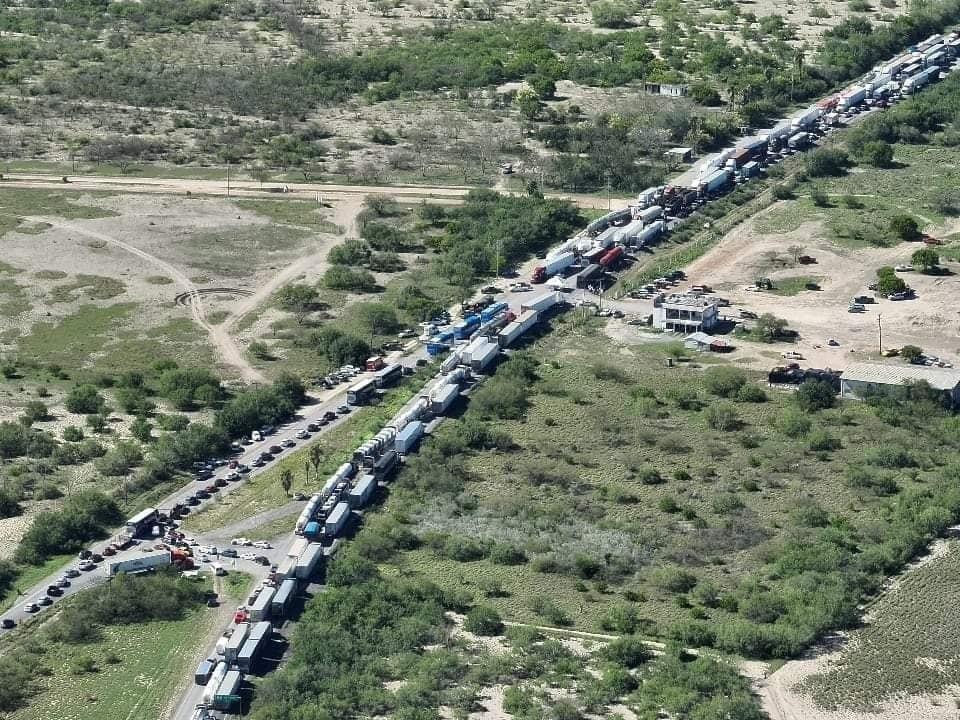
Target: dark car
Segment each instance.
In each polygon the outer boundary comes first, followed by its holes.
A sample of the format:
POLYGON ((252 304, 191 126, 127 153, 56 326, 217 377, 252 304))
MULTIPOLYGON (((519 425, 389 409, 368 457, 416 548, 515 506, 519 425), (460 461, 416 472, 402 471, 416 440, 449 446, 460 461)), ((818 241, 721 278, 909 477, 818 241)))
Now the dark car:
POLYGON ((116 555, 116 549, 111 546, 107 546, 101 553, 105 556, 111 556, 116 555))
POLYGON ((37 603, 42 606, 48 606, 53 604, 53 600, 48 596, 43 596, 37 600, 37 603))
POLYGON ((255 558, 255 562, 256 562, 264 566, 268 566, 271 564, 269 559, 265 556, 260 555, 255 558))
POLYGON ((320 426, 316 423, 309 423, 306 427, 307 431, 312 433, 317 432, 320 430, 320 426))
POLYGON ((51 585, 46 589, 46 593, 51 596, 59 596, 63 595, 63 589, 56 585, 51 585))
POLYGON ((90 557, 90 560, 95 563, 99 563, 103 561, 103 556, 97 553, 93 553, 90 557))
POLYGON ((17 623, 13 619, 9 618, 5 618, 0 622, 0 626, 4 629, 11 629, 15 627, 17 623))
POLYGON ((219 607, 219 600, 215 597, 209 597, 206 602, 206 606, 209 608, 214 608, 219 607))
POLYGON ((276 445, 271 445, 268 449, 270 454, 277 454, 281 453, 283 450, 282 446, 276 445))
POLYGON ((194 506, 199 504, 199 499, 195 496, 189 496, 185 501, 186 505, 190 506, 194 506))
POLYGON ((198 498, 202 499, 206 499, 210 497, 210 494, 204 490, 200 490, 195 493, 195 497, 198 498))
POLYGON ((219 488, 225 487, 228 483, 226 479, 224 478, 217 478, 214 483, 215 486, 219 488))
POLYGON ((92 554, 92 550, 84 549, 78 552, 78 558, 82 560, 89 559, 92 554))
POLYGON ((326 411, 323 416, 325 420, 330 421, 336 420, 338 415, 334 412, 330 411, 326 411))
POLYGON ((220 555, 223 557, 229 557, 234 558, 238 557, 238 553, 236 549, 232 548, 225 548, 220 551, 220 555))

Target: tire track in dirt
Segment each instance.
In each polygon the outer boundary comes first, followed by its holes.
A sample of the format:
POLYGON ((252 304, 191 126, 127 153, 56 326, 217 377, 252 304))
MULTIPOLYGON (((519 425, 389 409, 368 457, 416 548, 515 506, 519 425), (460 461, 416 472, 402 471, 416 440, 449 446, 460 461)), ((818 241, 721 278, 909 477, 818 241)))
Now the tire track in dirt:
POLYGON ((201 296, 196 285, 182 272, 169 263, 143 250, 110 235, 52 217, 32 217, 31 220, 40 221, 67 231, 112 245, 138 257, 159 268, 190 294, 189 307, 193 321, 207 333, 212 343, 221 356, 224 363, 235 368, 246 382, 263 382, 264 378, 261 373, 251 366, 244 357, 240 349, 224 327, 213 326, 207 321, 201 296))

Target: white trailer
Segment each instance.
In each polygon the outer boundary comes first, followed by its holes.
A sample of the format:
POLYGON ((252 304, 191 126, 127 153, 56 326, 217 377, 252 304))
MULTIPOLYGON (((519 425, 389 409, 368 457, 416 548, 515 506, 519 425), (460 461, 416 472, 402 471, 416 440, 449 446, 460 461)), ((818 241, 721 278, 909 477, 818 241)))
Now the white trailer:
POLYGON ((657 220, 644 228, 634 239, 633 242, 636 247, 643 247, 661 234, 666 229, 666 223, 662 220, 657 220))
POLYGON ((431 397, 431 410, 436 415, 440 415, 444 413, 456 399, 461 391, 457 385, 445 385, 437 391, 431 397))
POLYGON ((223 653, 225 661, 229 664, 235 663, 239 652, 248 637, 250 627, 250 623, 238 623, 234 628, 233 633, 227 641, 223 653))
POLYGON ((258 622, 268 620, 270 616, 272 600, 276 590, 274 587, 265 586, 261 591, 256 600, 250 608, 250 622, 258 622))
POLYGON ((532 277, 532 281, 536 283, 541 283, 545 281, 550 277, 562 271, 573 264, 576 260, 575 252, 568 251, 549 259, 544 264, 535 266, 532 277))
POLYGON ((416 446, 423 434, 426 425, 420 421, 415 421, 408 424, 401 433, 398 434, 395 443, 395 451, 402 454, 407 454, 416 446))
POLYGON ((520 308, 522 313, 526 311, 533 310, 541 314, 549 310, 559 303, 562 299, 559 293, 555 292, 548 292, 535 298, 528 302, 522 302, 520 308))
POLYGON ((277 582, 281 582, 294 575, 298 556, 286 557, 278 566, 278 570, 274 573, 274 577, 277 582))
POLYGON ((488 340, 483 346, 475 350, 471 355, 471 368, 474 373, 480 373, 497 357, 500 351, 499 344, 488 340))
POLYGON ((213 704, 215 694, 227 673, 228 665, 222 662, 218 662, 204 688, 202 699, 203 703, 209 705, 213 704))
POLYGON ((663 208, 657 204, 641 210, 637 215, 636 219, 642 221, 646 225, 663 216, 663 208))
POLYGON ((298 559, 295 571, 295 578, 306 581, 310 579, 316 570, 318 564, 322 559, 322 545, 319 543, 310 543, 298 559))
POLYGON ((613 245, 616 241, 616 239, 623 228, 618 226, 611 225, 593 239, 592 246, 606 249, 613 245))
MULTIPOLYGON (((346 502, 339 502, 333 509, 327 518, 324 527, 325 534, 329 537, 336 537, 343 529, 350 515, 350 505, 346 502)), ((457 386, 448 386, 455 388, 457 386)))
POLYGON ((352 509, 357 509, 365 507, 375 491, 377 486, 377 480, 375 475, 368 473, 359 478, 348 494, 348 501, 352 509))
POLYGON ((286 554, 287 557, 299 557, 310 542, 307 538, 298 537, 291 545, 286 554))
POLYGON ((498 333, 497 339, 500 347, 507 347, 528 331, 531 327, 537 323, 539 318, 539 313, 534 310, 522 312, 517 318, 498 333))
POLYGON ((865 87, 861 86, 853 86, 841 94, 838 105, 840 110, 847 110, 862 103, 866 97, 867 91, 865 87))

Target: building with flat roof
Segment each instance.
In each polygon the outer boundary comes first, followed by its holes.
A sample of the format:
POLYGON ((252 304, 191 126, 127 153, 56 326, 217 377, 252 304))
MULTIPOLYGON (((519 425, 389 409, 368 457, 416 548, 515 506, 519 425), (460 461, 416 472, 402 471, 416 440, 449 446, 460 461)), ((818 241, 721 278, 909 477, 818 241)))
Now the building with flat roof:
POLYGON ((680 332, 686 334, 701 332, 708 332, 715 327, 718 321, 718 303, 710 297, 699 295, 677 294, 664 295, 654 299, 653 327, 668 332, 680 332))
POLYGON ((860 362, 849 365, 841 374, 841 397, 861 399, 868 394, 904 386, 911 382, 925 382, 932 388, 947 395, 951 406, 956 406, 960 400, 960 369, 937 368, 920 365, 901 365, 860 362))

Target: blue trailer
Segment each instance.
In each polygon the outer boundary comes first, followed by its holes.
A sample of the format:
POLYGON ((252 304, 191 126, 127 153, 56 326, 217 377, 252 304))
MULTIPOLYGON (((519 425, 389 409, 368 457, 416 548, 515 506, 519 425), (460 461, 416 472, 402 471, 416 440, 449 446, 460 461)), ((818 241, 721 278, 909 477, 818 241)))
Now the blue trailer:
POLYGON ((479 315, 474 314, 466 316, 461 322, 454 325, 453 330, 455 340, 466 339, 471 334, 473 329, 479 326, 481 319, 479 315))
POLYGON ((480 317, 482 322, 487 322, 499 314, 507 310, 509 304, 502 302, 498 302, 489 306, 480 312, 480 317))
POLYGON ((317 537, 321 534, 321 530, 320 523, 316 521, 312 521, 307 523, 305 527, 303 532, 304 536, 311 539, 317 537))
POLYGON ((450 350, 450 346, 444 343, 436 342, 431 342, 426 345, 427 354, 434 358, 444 354, 450 350))

